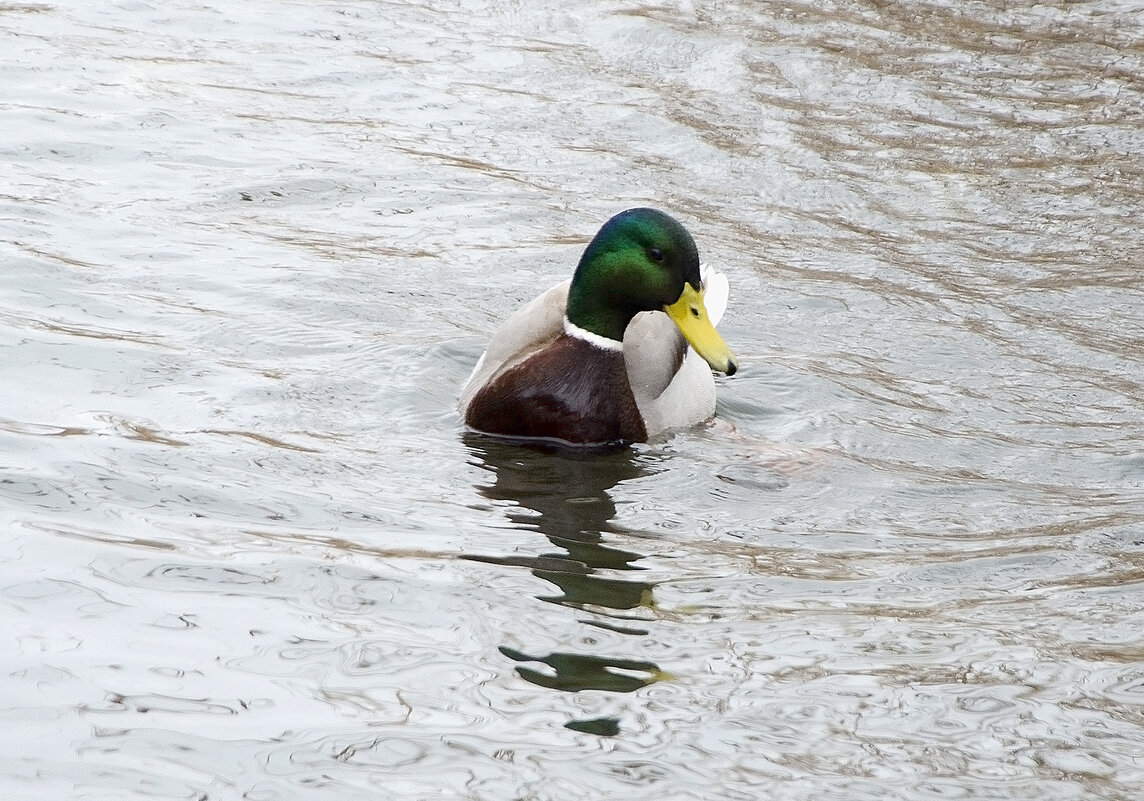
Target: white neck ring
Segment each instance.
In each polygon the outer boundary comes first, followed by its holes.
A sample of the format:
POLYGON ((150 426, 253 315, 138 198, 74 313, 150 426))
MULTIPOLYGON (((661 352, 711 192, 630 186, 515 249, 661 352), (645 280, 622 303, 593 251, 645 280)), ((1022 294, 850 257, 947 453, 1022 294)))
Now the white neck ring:
POLYGON ((568 335, 585 341, 596 347, 609 351, 622 352, 623 346, 622 342, 596 334, 574 324, 565 316, 563 321, 564 331, 568 335))

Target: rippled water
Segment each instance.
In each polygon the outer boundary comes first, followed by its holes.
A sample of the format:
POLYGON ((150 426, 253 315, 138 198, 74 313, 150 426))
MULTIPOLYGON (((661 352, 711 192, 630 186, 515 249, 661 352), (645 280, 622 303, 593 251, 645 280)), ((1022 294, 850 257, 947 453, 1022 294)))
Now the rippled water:
POLYGON ((497 3, 253 2, 234 4, 133 2, 0 4, 0 637, 0 796, 6 799, 438 799, 1136 799, 1144 782, 1144 200, 1144 16, 1133 2, 497 3), (457 390, 499 320, 540 288, 567 276, 583 245, 607 215, 640 203, 675 213, 734 285, 724 331, 743 368, 720 385, 719 422, 620 454, 577 461, 507 447, 465 434, 453 407, 457 390))

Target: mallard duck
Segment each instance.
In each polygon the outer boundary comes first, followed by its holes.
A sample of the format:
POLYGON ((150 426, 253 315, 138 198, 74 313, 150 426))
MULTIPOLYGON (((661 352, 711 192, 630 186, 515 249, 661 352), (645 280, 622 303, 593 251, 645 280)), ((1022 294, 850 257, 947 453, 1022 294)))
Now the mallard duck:
POLYGON ((497 436, 588 446, 621 446, 650 439, 669 429, 692 425, 712 417, 715 409, 715 387, 711 369, 730 375, 737 371, 737 360, 714 328, 727 304, 727 278, 701 267, 694 239, 678 221, 656 209, 634 208, 610 218, 586 247, 572 278, 550 288, 508 318, 477 363, 461 393, 459 407, 468 427, 497 436))

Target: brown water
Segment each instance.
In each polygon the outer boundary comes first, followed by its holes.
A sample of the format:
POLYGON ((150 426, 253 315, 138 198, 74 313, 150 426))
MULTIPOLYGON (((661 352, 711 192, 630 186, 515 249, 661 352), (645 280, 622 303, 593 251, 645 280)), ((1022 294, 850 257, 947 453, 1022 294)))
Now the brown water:
POLYGON ((1139 3, 388 3, 0 3, 0 636, 0 799, 840 799, 1138 799, 1144 778, 1144 12, 1139 3), (741 358, 740 374, 720 381, 719 423, 609 457, 573 461, 490 444, 464 434, 453 405, 457 391, 498 320, 541 288, 567 276, 585 242, 610 213, 646 203, 678 215, 734 287, 722 333, 741 358))

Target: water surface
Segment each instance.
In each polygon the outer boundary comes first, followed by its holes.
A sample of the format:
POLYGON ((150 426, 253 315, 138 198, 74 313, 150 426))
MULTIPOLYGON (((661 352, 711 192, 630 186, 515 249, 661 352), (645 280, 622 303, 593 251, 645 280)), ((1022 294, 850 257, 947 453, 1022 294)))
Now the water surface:
POLYGON ((0 4, 0 533, 0 634, 9 645, 0 659, 0 796, 13 799, 675 798, 698 799, 1133 799, 1144 782, 1144 283, 1140 270, 1144 145, 1144 25, 1136 3, 408 3, 255 1, 239 4, 121 2, 0 4), (718 422, 604 458, 570 459, 499 445, 462 431, 455 394, 500 319, 568 272, 602 220, 629 205, 659 206, 682 219, 734 289, 722 330, 743 368, 719 384, 718 422))

